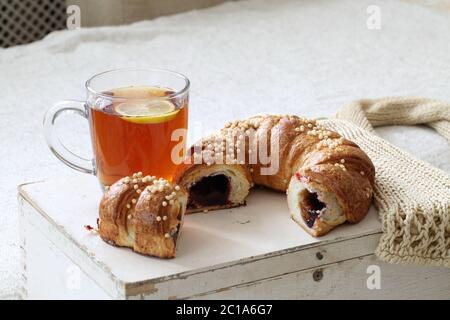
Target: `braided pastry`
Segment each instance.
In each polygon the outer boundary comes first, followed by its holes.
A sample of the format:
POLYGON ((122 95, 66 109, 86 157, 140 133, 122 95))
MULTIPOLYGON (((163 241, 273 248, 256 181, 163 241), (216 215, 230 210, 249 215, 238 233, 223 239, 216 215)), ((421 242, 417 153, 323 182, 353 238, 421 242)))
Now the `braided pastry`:
POLYGON ((99 233, 102 239, 111 244, 119 246, 130 247, 137 252, 162 258, 175 258, 176 246, 182 224, 187 202, 187 193, 181 188, 161 178, 157 179, 150 176, 143 177, 141 172, 129 177, 122 178, 107 189, 100 203, 99 233))
POLYGON ((229 122, 217 135, 208 137, 192 147, 190 154, 175 176, 175 181, 189 192, 187 207, 188 213, 203 210, 212 210, 243 205, 250 189, 254 184, 280 191, 287 192, 289 209, 294 220, 313 236, 321 236, 338 225, 345 222, 356 223, 363 219, 370 207, 373 191, 375 170, 371 160, 356 144, 325 128, 316 121, 289 115, 283 116, 263 115, 252 117, 246 120, 229 122))

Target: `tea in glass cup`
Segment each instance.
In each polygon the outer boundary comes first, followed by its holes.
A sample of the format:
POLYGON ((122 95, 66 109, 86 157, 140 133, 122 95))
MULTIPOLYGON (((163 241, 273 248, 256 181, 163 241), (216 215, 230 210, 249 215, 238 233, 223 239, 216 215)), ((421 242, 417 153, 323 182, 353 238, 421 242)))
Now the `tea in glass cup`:
POLYGON ((173 159, 173 151, 180 142, 172 138, 173 133, 181 129, 187 130, 188 118, 188 109, 187 100, 183 99, 172 98, 175 92, 173 89, 159 87, 142 86, 112 89, 107 93, 115 97, 127 98, 123 100, 115 98, 109 105, 90 108, 90 125, 92 136, 93 149, 95 154, 97 170, 97 176, 104 185, 109 185, 123 177, 125 172, 141 172, 171 180, 179 159, 173 159))
POLYGON ((189 81, 185 76, 171 71, 155 69, 124 69, 105 72, 92 77, 86 84, 87 92, 87 101, 65 101, 58 103, 48 111, 44 120, 44 130, 49 147, 59 159, 72 168, 96 175, 102 186, 108 186, 123 177, 138 172, 171 180, 177 168, 184 158, 188 119, 189 81), (57 117, 64 113, 76 113, 89 120, 94 159, 85 159, 74 154, 65 147, 54 133, 54 124, 57 117))

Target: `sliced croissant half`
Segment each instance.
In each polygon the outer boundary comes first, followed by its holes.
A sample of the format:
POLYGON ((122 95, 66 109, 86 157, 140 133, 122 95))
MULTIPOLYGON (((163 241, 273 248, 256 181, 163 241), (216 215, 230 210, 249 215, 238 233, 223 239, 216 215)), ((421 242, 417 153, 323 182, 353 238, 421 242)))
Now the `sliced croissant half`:
POLYGON ((185 167, 181 174, 182 176, 177 183, 188 192, 187 212, 189 213, 227 208, 243 205, 251 187, 251 177, 249 171, 245 166, 237 165, 211 164, 213 165, 197 165, 193 164, 185 167))

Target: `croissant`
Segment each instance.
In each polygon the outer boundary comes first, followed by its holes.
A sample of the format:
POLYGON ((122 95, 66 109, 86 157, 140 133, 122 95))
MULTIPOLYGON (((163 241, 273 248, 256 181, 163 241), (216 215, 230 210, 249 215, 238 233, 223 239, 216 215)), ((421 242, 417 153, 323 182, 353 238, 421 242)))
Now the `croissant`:
POLYGON ((177 241, 179 237, 187 202, 187 192, 178 186, 176 186, 164 179, 157 179, 151 176, 144 176, 139 172, 130 177, 124 177, 112 185, 106 190, 100 203, 99 214, 99 234, 104 241, 117 246, 129 247, 137 252, 162 258, 175 258, 177 241))
POLYGON ((175 181, 188 192, 187 213, 206 211, 243 205, 251 187, 257 185, 288 193, 287 200, 292 219, 313 236, 320 236, 346 221, 356 223, 364 218, 370 206, 373 192, 375 169, 370 159, 356 144, 325 128, 316 121, 289 115, 258 115, 245 120, 229 122, 218 134, 204 139, 192 147, 188 156, 175 175, 175 181))

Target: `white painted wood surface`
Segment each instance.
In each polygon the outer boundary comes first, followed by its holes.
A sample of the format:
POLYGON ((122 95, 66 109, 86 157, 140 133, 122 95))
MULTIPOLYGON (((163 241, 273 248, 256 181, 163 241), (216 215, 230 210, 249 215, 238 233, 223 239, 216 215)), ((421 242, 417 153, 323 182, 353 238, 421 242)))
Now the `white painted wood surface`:
POLYGON ((232 299, 238 297, 242 299, 349 299, 356 300, 373 299, 450 299, 450 270, 443 267, 435 268, 407 265, 392 265, 381 262, 373 255, 362 257, 325 265, 320 268, 309 269, 261 280, 192 297, 189 299, 232 299), (367 280, 370 275, 367 271, 369 266, 376 266, 380 268, 380 288, 367 289, 367 280), (319 271, 321 275, 321 280, 315 282, 314 275, 319 271))
POLYGON ((26 261, 25 274, 27 286, 27 290, 26 294, 28 299, 112 299, 100 286, 89 277, 60 250, 57 246, 48 239, 44 233, 37 231, 36 226, 29 220, 24 220, 22 226, 27 236, 23 247, 26 252, 26 261))
POLYGON ((129 249, 113 247, 103 242, 97 235, 88 232, 82 227, 87 224, 95 225, 101 193, 95 178, 88 176, 28 184, 19 188, 19 200, 26 255, 26 275, 29 298, 106 298, 119 299, 276 298, 319 298, 382 297, 383 293, 375 293, 365 287, 367 264, 378 264, 383 266, 382 272, 386 274, 386 290, 393 291, 390 297, 420 297, 405 290, 409 282, 418 289, 429 289, 428 297, 450 297, 449 283, 442 280, 450 277, 449 269, 394 266, 386 265, 374 260, 373 253, 380 235, 380 226, 374 208, 360 224, 342 226, 324 237, 316 239, 308 235, 290 220, 284 195, 266 190, 257 190, 250 196, 246 207, 190 215, 186 217, 177 257, 171 260, 164 260, 136 254, 129 249), (313 272, 323 272, 323 279, 315 282, 312 277, 313 272), (396 284, 400 289, 394 291, 396 284))
MULTIPOLYGON (((240 208, 186 216, 176 260, 164 260, 138 255, 128 249, 112 247, 103 242, 97 235, 88 232, 82 227, 87 224, 95 225, 98 214, 98 204, 101 194, 96 179, 89 176, 81 176, 77 178, 30 184, 20 187, 20 196, 27 200, 21 204, 24 219, 30 221, 78 265, 84 269, 86 264, 92 268, 92 277, 105 279, 103 285, 111 289, 106 289, 113 296, 127 295, 125 288, 109 282, 129 284, 134 292, 145 293, 134 284, 145 282, 163 282, 162 279, 191 276, 206 270, 219 269, 246 262, 253 261, 257 264, 260 259, 268 258, 272 255, 282 254, 317 245, 345 240, 379 232, 379 226, 375 210, 371 210, 364 222, 353 226, 347 225, 322 238, 316 239, 307 234, 291 221, 287 208, 284 194, 259 189, 248 198, 248 206, 240 208)), ((249 277, 241 276, 226 280, 230 276, 232 269, 224 275, 224 282, 218 281, 205 282, 202 289, 196 288, 194 284, 197 280, 179 292, 184 296, 224 286, 224 284, 233 285, 248 281, 249 277)), ((249 270, 249 275, 255 280, 282 272, 283 268, 273 270, 262 268, 260 273, 249 270)), ((359 255, 370 253, 374 244, 362 251, 359 255)), ((306 260, 299 265, 287 265, 283 267, 298 269, 306 260)), ((166 294, 178 295, 168 289, 166 294)), ((290 269, 284 272, 294 271, 290 269)))

